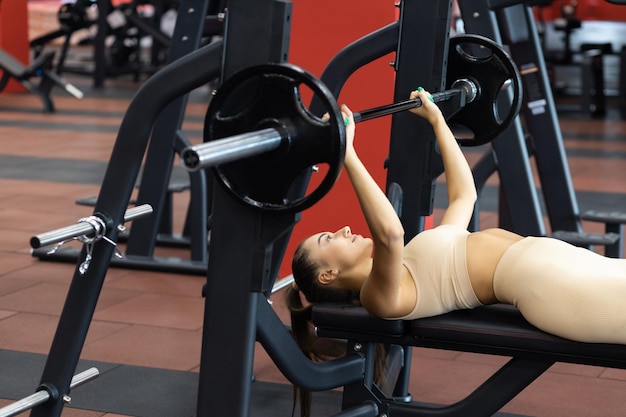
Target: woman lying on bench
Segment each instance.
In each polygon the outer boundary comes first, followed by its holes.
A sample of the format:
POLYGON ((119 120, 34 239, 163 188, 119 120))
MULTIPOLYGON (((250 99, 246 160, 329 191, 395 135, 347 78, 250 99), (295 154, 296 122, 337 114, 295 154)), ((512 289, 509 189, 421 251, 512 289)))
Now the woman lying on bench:
POLYGON ((444 165, 449 203, 439 226, 420 233, 405 246, 403 227, 386 196, 370 175, 358 157, 353 144, 355 129, 351 111, 345 106, 341 106, 346 120, 347 144, 345 167, 368 225, 371 239, 354 233, 347 226, 335 232, 322 232, 305 239, 297 249, 292 262, 295 284, 287 293, 295 336, 303 346, 305 339, 306 319, 311 306, 303 306, 299 292, 303 293, 309 303, 328 302, 358 302, 372 314, 382 318, 411 320, 487 304, 502 303, 515 305, 530 323, 546 332, 576 341, 626 344, 626 259, 607 258, 586 249, 577 247, 556 239, 543 237, 525 237, 497 228, 471 233, 467 230, 477 196, 471 170, 439 108, 429 100, 430 94, 420 88, 410 94, 411 98, 419 97, 424 105, 411 111, 427 120, 434 130, 444 165))

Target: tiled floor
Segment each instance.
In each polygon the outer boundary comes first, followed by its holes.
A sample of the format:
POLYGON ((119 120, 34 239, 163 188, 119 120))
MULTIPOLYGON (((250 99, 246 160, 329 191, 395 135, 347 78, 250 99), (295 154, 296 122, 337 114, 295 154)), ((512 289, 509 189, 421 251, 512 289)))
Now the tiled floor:
MULTIPOLYGON (((91 214, 91 208, 74 204, 77 199, 98 193, 100 180, 115 140, 118 127, 137 84, 121 79, 109 83, 101 90, 92 89, 88 78, 72 78, 87 95, 81 102, 61 94, 55 94, 56 114, 43 114, 38 100, 27 94, 0 94, 0 350, 26 352, 47 355, 74 268, 71 264, 40 261, 30 255, 29 240, 33 235, 74 223, 79 218, 91 214)), ((203 300, 201 296, 202 276, 110 268, 99 301, 82 354, 81 359, 186 372, 198 372, 202 323, 203 300)), ((626 404, 626 371, 581 365, 556 364, 504 408, 503 412, 540 417, 621 417, 626 404)), ((614 107, 606 119, 594 119, 575 113, 564 113, 561 121, 574 187, 580 195, 589 197, 580 206, 593 203, 594 193, 602 192, 606 198, 626 193, 626 184, 621 173, 626 172, 626 123, 614 107)), ((461 399, 507 360, 500 357, 419 348, 413 350, 411 392, 417 401, 445 404, 461 399)), ((208 91, 201 89, 193 94, 187 109, 183 130, 192 141, 200 141, 208 91)), ((253 373, 258 381, 287 383, 262 349, 257 349, 253 373)), ((72 417, 124 417, 103 411, 66 408, 62 415, 72 417)), ((175 196, 176 213, 184 212, 188 203, 186 195, 182 193, 175 196)), ((288 321, 280 294, 276 294, 273 305, 281 318, 288 321)), ((495 214, 487 211, 483 216, 483 227, 495 224, 495 214)), ((168 249, 163 252, 173 256, 188 257, 185 249, 168 249)), ((175 216, 174 229, 181 230, 184 216, 175 216)), ((586 231, 596 231, 598 226, 585 223, 586 231)), ((469 153, 468 158, 473 161, 480 155, 469 153)), ((0 399, 0 407, 10 401, 0 399)))

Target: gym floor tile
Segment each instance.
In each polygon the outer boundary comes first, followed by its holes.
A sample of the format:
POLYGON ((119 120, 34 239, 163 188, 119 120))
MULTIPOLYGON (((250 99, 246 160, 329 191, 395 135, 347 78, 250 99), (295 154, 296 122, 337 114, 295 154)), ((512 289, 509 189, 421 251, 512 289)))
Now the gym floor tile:
POLYGON ((7 279, 13 279, 31 285, 44 282, 62 284, 67 287, 72 279, 71 270, 68 269, 66 265, 59 263, 51 263, 43 264, 35 258, 31 257, 27 258, 23 257, 31 263, 9 274, 7 279))
MULTIPOLYGON (((87 359, 100 360, 113 363, 129 364, 175 370, 186 371, 196 368, 200 362, 201 339, 202 335, 201 331, 194 331, 160 327, 155 327, 135 325, 129 325, 119 331, 93 342, 89 341, 85 344, 82 355, 87 359)), ((93 323, 100 323, 98 320, 93 323)))
POLYGON ((6 311, 0 310, 0 320, 4 319, 18 313, 11 311, 6 311))
POLYGON ((568 417, 574 415, 583 415, 587 417, 602 417, 623 415, 624 405, 624 399, 623 392, 626 387, 626 383, 598 379, 598 383, 589 384, 587 377, 547 372, 534 382, 508 405, 506 409, 514 409, 519 413, 526 415, 553 417, 568 417))
MULTIPOLYGON (((28 232, 15 230, 11 230, 9 225, 2 232, 2 239, 0 239, 0 250, 4 251, 19 252, 30 252, 29 241, 33 234, 28 232)), ((0 229, 2 227, 3 221, 0 221, 0 229)), ((0 216, 2 213, 0 210, 0 216)))
POLYGON ((147 292, 155 294, 177 295, 181 296, 196 297, 200 295, 202 290, 202 286, 205 280, 196 276, 175 275, 171 274, 146 271, 130 271, 123 269, 112 268, 108 273, 105 284, 107 288, 116 288, 137 291, 147 292), (111 276, 112 271, 117 276, 111 276))
POLYGON ((0 321, 0 345, 4 349, 28 352, 47 354, 58 323, 58 316, 53 316, 38 314, 24 313, 20 313, 8 317, 0 321))
POLYGON ((550 372, 574 375, 593 377, 600 377, 607 368, 600 367, 596 366, 592 366, 576 364, 564 363, 556 363, 550 367, 550 372))
POLYGON ((203 321, 204 301, 200 296, 193 297, 155 294, 142 294, 106 307, 99 307, 94 316, 95 320, 118 322, 187 330, 201 330, 203 321))
POLYGON ((12 274, 10 278, 6 277, 0 277, 0 294, 8 295, 26 288, 36 285, 36 282, 31 282, 15 279, 12 274))
MULTIPOLYGON (((68 285, 53 283, 55 282, 46 282, 28 287, 22 290, 16 291, 4 296, 0 297, 0 306, 6 309, 23 312, 50 315, 60 315, 67 293, 68 285)), ((137 292, 122 290, 103 288, 101 292, 96 310, 107 309, 109 306, 116 305, 126 300, 137 296, 137 292)))
POLYGON ((500 367, 507 363, 511 359, 508 357, 493 355, 479 354, 473 353, 463 352, 454 359, 457 361, 460 363, 471 363, 489 365, 494 365, 500 367))
POLYGON ((617 380, 626 381, 626 370, 621 369, 605 368, 607 369, 603 369, 602 374, 601 372, 600 378, 613 379, 617 380))
POLYGON ((42 283, 27 288, 23 290, 13 292, 7 295, 0 297, 0 305, 3 308, 21 312, 56 316, 60 315, 67 292, 67 286, 50 283, 42 283))

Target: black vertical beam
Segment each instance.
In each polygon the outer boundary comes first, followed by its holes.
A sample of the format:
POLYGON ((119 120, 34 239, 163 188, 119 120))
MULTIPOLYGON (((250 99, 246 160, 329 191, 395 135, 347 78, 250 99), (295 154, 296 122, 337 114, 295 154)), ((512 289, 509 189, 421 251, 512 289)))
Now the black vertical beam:
MULTIPOLYGON (((404 0, 400 5, 400 15, 401 21, 395 66, 396 78, 394 93, 394 101, 406 100, 410 92, 420 86, 432 91, 440 91, 445 89, 445 81, 452 2, 444 0, 404 0)), ((399 184, 404 194, 401 216, 407 242, 424 228, 424 216, 432 214, 435 181, 442 171, 440 157, 435 150, 435 139, 433 131, 428 122, 407 112, 393 114, 392 121, 387 180, 387 188, 393 183, 399 184)))
POLYGON ((276 63, 286 61, 289 42, 291 3, 286 1, 270 0, 231 0, 228 4, 224 40, 225 44, 222 73, 224 80, 238 71, 250 66, 272 62, 276 63))
MULTIPOLYGON (((389 195, 398 188, 402 194, 402 201, 396 203, 396 208, 403 225, 407 242, 424 229, 424 216, 432 214, 436 178, 443 172, 440 156, 436 151, 434 131, 426 120, 406 112, 393 114, 392 119, 386 188, 389 195)), ((396 75, 394 90, 394 101, 399 102, 407 99, 410 92, 420 86, 432 91, 441 91, 445 89, 446 71, 448 53, 449 33, 452 11, 452 0, 403 0, 400 4, 400 14, 395 65, 396 75)), ((403 368, 398 378, 397 395, 408 395, 408 384, 410 369, 403 368)), ((411 347, 405 347, 406 365, 410 365, 411 347)))
MULTIPOLYGON (((168 105, 159 116, 152 133, 150 144, 146 157, 139 191, 137 199, 138 204, 150 204, 153 208, 153 216, 134 223, 129 236, 126 251, 127 255, 143 256, 148 257, 153 255, 165 205, 175 152, 175 142, 180 136, 176 134, 181 127, 188 98, 188 94, 177 99, 168 105)), ((172 62, 198 48, 200 44, 209 0, 182 0, 179 7, 168 60, 172 62)), ((194 251, 192 260, 206 263, 206 231, 207 213, 200 217, 192 220, 194 229, 204 234, 205 238, 199 241, 193 238, 191 243, 201 247, 201 251, 194 251)), ((200 236, 197 232, 194 237, 200 236)))
MULTIPOLYGON (((161 69, 142 85, 131 102, 121 124, 93 213, 107 220, 106 236, 110 241, 117 242, 118 232, 117 226, 122 223, 147 146, 152 128, 158 114, 168 103, 210 81, 206 71, 202 71, 208 59, 215 56, 213 47, 205 47, 194 52, 161 69)), ((95 242, 90 266, 84 274, 76 267, 42 375, 41 388, 50 390, 52 398, 47 402, 31 410, 31 417, 59 417, 63 408, 63 396, 69 393, 69 385, 77 365, 113 252, 113 245, 103 239, 95 242)), ((84 248, 81 252, 79 263, 86 257, 84 248)))
POLYGON ((530 134, 537 168, 549 221, 552 231, 559 230, 581 232, 580 214, 572 182, 552 92, 533 14, 531 7, 523 5, 516 5, 496 11, 503 42, 509 46, 512 57, 520 69, 525 93, 522 108, 525 123, 530 134))
POLYGON ((97 5, 98 9, 97 28, 96 34, 94 40, 94 62, 93 85, 98 88, 103 86, 106 75, 106 47, 105 43, 109 27, 107 21, 107 16, 111 11, 112 5, 110 0, 98 0, 97 5))
MULTIPOLYGON (((503 228, 525 236, 542 236, 546 234, 538 195, 529 161, 529 152, 526 145, 520 119, 516 117, 503 133, 491 143, 495 158, 497 171, 500 181, 499 220, 499 226, 503 228)), ((486 36, 501 45, 502 43, 494 12, 490 11, 486 0, 457 0, 463 20, 466 33, 476 34, 486 36)))
MULTIPOLYGON (((296 218, 294 214, 267 213, 251 207, 236 199, 221 185, 215 184, 212 202, 212 225, 206 288, 206 294, 197 408, 197 417, 222 416, 244 417, 249 414, 250 388, 256 336, 257 292, 265 292, 271 285, 273 265, 279 258, 274 252, 274 243, 293 227, 296 218)), ((240 70, 254 65, 285 60, 288 46, 291 11, 291 3, 271 0, 230 0, 226 13, 223 64, 223 80, 240 70)))

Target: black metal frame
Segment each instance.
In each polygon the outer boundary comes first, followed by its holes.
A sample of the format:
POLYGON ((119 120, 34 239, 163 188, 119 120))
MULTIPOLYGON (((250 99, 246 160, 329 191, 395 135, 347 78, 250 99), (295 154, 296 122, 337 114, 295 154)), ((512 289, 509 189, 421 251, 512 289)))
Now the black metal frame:
MULTIPOLYGON (((180 131, 184 117, 188 96, 186 95, 170 103, 161 113, 154 127, 150 144, 143 169, 142 178, 137 199, 138 204, 149 203, 155 211, 155 216, 134 224, 128 239, 126 254, 135 257, 143 257, 152 263, 155 247, 161 230, 160 226, 172 216, 169 187, 175 154, 190 144, 180 131)), ((187 228, 189 233, 188 240, 190 251, 190 260, 194 263, 206 264, 207 260, 208 228, 207 224, 209 215, 207 182, 205 173, 189 173, 190 189, 190 199, 188 220, 191 224, 187 228)), ((183 0, 180 4, 172 41, 168 61, 172 62, 195 50, 200 46, 208 7, 207 1, 200 2, 189 0, 183 0), (194 8, 194 13, 187 13, 190 8, 194 8)), ((167 269, 167 262, 155 262, 160 267, 167 269)), ((184 262, 177 262, 177 267, 182 269, 184 262)))
MULTIPOLYGON (((301 352, 265 297, 271 288, 293 225, 299 219, 298 213, 264 212, 241 202, 221 186, 213 189, 213 223, 208 268, 197 409, 198 417, 218 415, 248 416, 254 342, 258 340, 290 381, 314 392, 344 386, 344 416, 361 416, 417 416, 490 415, 558 360, 626 368, 624 346, 580 344, 549 336, 533 328, 514 311, 481 309, 453 312, 445 316, 408 322, 383 320, 370 317, 363 309, 331 310, 325 323, 317 324, 320 335, 350 339, 348 356, 324 363, 312 363, 301 352), (387 399, 372 382, 371 354, 373 341, 405 346, 415 345, 511 356, 517 356, 466 400, 446 408, 435 409, 387 399)), ((147 81, 131 102, 120 129, 94 210, 107 224, 106 238, 116 242, 119 234, 115 225, 122 223, 156 119, 167 106, 211 79, 220 64, 224 78, 248 66, 286 57, 291 3, 274 0, 230 1, 224 43, 210 44, 177 59, 147 81)), ((335 63, 340 73, 331 89, 338 93, 351 71, 396 47, 398 55, 395 98, 404 98, 416 81, 432 90, 442 89, 451 9, 451 1, 403 0, 400 25, 391 25, 349 46, 335 63), (357 56, 349 52, 372 46, 376 53, 357 56), (411 22, 426 13, 439 17, 411 22), (434 37, 436 46, 422 40, 434 37)), ((59 417, 83 345, 114 248, 106 239, 94 243, 91 264, 86 272, 75 271, 41 380, 41 388, 55 392, 50 401, 33 409, 31 417, 59 417)), ((395 196, 410 238, 423 228, 423 216, 432 213, 433 181, 442 172, 431 130, 419 123, 420 118, 393 115, 387 191, 395 196), (418 133, 427 140, 413 140, 418 133)), ((300 191, 305 192, 306 177, 300 191)), ((331 78, 333 68, 325 73, 331 78)), ((84 248, 79 259, 86 256, 84 248)))
MULTIPOLYGON (((215 43, 199 49, 173 62, 148 80, 139 90, 130 104, 119 130, 94 211, 107 219, 107 238, 115 242, 118 236, 116 225, 121 224, 132 194, 151 132, 158 115, 168 104, 208 82, 218 70, 222 48, 221 43, 215 43), (203 67, 207 71, 198 71, 203 67)), ((58 394, 45 404, 34 408, 30 414, 34 417, 60 416, 63 405, 62 397, 68 393, 68 387, 77 364, 98 299, 115 247, 103 239, 93 244, 93 258, 87 272, 83 274, 76 268, 42 375, 41 384, 42 388, 53 387, 58 394)), ((86 254, 84 247, 79 256, 82 261, 86 254)))
POLYGON ((553 236, 579 246, 590 248, 594 245, 604 245, 606 256, 623 257, 623 225, 626 221, 626 214, 596 210, 581 215, 572 182, 555 105, 533 13, 528 2, 508 0, 504 1, 492 0, 474 1, 460 0, 459 5, 463 18, 466 31, 487 36, 508 46, 511 56, 521 70, 525 91, 521 115, 524 120, 525 132, 520 129, 495 141, 493 145, 497 162, 496 167, 502 181, 501 193, 508 196, 506 202, 501 201, 500 212, 501 225, 524 235, 546 235, 542 221, 542 212, 535 200, 530 205, 529 194, 521 192, 530 188, 535 194, 533 177, 528 168, 522 170, 520 164, 527 167, 531 156, 535 159, 544 204, 550 228, 553 236), (605 223, 605 233, 584 233, 582 226, 582 219, 605 223), (521 222, 522 231, 512 224, 521 222), (510 159, 504 160, 504 155, 511 155, 510 159), (525 133, 529 134, 526 140, 525 133))
POLYGON ((14 79, 30 92, 39 98, 43 105, 43 111, 50 113, 55 112, 55 107, 51 95, 53 87, 57 86, 73 95, 79 94, 82 99, 82 93, 51 69, 55 51, 47 51, 39 55, 27 66, 24 65, 14 57, 6 51, 0 49, 0 68, 2 71, 2 76, 0 79, 0 91, 3 91, 10 79, 14 79), (38 78, 38 82, 33 81, 38 78))
MULTIPOLYGON (((525 236, 542 236, 546 235, 545 227, 538 193, 534 181, 520 119, 516 118, 507 129, 491 143, 491 149, 486 152, 481 159, 473 168, 477 188, 480 192, 486 181, 492 174, 497 173, 500 181, 499 200, 499 227, 506 229, 525 236)), ((485 36, 502 45, 499 31, 494 26, 493 21, 494 17, 486 4, 464 0, 459 0, 459 8, 462 14, 466 32, 478 34, 485 36)), ((470 230, 476 230, 480 229, 478 217, 480 200, 478 200, 470 230)))
MULTIPOLYGON (((257 337, 285 374, 296 383, 314 390, 327 390, 359 380, 363 374, 364 359, 357 353, 331 363, 316 364, 307 359, 267 302, 266 294, 270 291, 292 227, 299 217, 297 213, 266 213, 243 203, 222 187, 215 187, 213 197, 214 221, 212 231, 214 245, 210 245, 210 256, 217 261, 209 263, 205 288, 206 304, 197 408, 197 416, 230 415, 248 415, 253 347, 257 337), (226 372, 232 377, 222 378, 226 372)), ((142 86, 130 104, 119 131, 94 210, 106 224, 105 239, 93 242, 91 263, 87 270, 80 272, 77 266, 42 375, 40 388, 55 393, 45 404, 32 408, 31 417, 59 416, 63 407, 63 398, 68 392, 72 374, 77 364, 114 249, 108 241, 117 241, 119 230, 114 226, 121 223, 139 173, 153 127, 162 111, 192 90, 209 81, 221 65, 225 77, 231 75, 239 69, 278 57, 286 57, 291 3, 267 0, 262 5, 256 0, 243 0, 230 6, 227 24, 251 31, 227 30, 225 44, 216 42, 180 57, 153 76, 142 86), (257 42, 256 54, 250 53, 249 46, 257 42), (254 7, 259 13, 248 13, 254 7)), ((357 415, 376 415, 375 406, 368 404, 357 406, 357 415)), ((86 248, 82 249, 79 260, 86 257, 86 248)))
MULTIPOLYGON (((204 275, 206 270, 208 243, 208 224, 211 184, 204 171, 189 174, 189 185, 179 186, 170 184, 175 156, 190 143, 180 131, 189 94, 185 94, 166 106, 159 114, 151 134, 150 142, 142 172, 136 204, 150 204, 154 210, 154 216, 135 223, 129 233, 123 237, 127 242, 124 258, 113 257, 111 263, 115 266, 140 269, 186 273, 204 275), (190 189, 190 201, 183 233, 179 237, 173 234, 171 229, 173 190, 177 187, 190 189), (186 247, 190 250, 189 259, 159 258, 154 255, 157 244, 186 247)), ((208 6, 207 1, 181 0, 180 9, 187 11, 178 14, 168 59, 170 63, 198 49, 202 39, 208 6)), ((33 255, 43 260, 51 260, 75 262, 81 252, 71 247, 64 247, 52 254, 45 248, 33 251, 33 255)), ((219 76, 221 56, 218 56, 216 65, 207 68, 210 82, 219 76)), ((82 204, 91 204, 91 199, 81 199, 82 204)))

